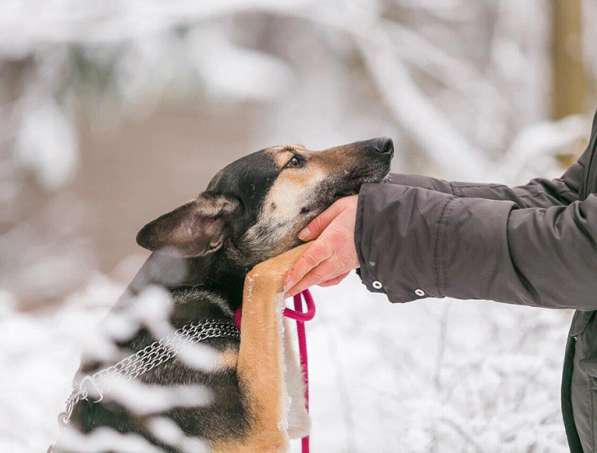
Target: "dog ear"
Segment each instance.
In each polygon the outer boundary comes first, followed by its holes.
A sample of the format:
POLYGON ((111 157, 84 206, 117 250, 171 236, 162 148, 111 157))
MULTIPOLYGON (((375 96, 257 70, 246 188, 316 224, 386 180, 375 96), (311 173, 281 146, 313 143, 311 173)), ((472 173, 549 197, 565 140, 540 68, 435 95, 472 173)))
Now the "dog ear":
POLYGON ((171 253, 186 257, 194 257, 207 255, 216 251, 221 247, 229 232, 229 221, 240 210, 240 202, 233 197, 209 192, 204 192, 195 199, 161 216, 144 226, 139 232, 136 239, 139 245, 149 250, 154 251, 162 250, 163 253, 171 253))

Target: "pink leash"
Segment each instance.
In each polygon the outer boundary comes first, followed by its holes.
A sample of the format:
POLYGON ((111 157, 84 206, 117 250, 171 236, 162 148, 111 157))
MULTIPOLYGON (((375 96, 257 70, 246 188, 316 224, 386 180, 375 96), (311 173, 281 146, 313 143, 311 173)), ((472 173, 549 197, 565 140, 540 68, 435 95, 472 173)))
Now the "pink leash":
MULTIPOLYGON (((305 388, 305 406, 308 413, 309 409, 308 371, 308 358, 306 334, 304 323, 314 318, 316 309, 313 298, 309 290, 307 289, 302 292, 294 296, 294 310, 285 307, 283 314, 288 318, 295 320, 297 325, 297 332, 299 351, 300 362, 303 373, 303 380, 305 388), (302 298, 305 302, 307 311, 303 312, 302 309, 302 298)), ((302 453, 309 453, 310 449, 309 436, 306 436, 301 439, 302 453)), ((242 312, 242 308, 238 308, 235 314, 235 321, 236 325, 240 330, 242 312)))

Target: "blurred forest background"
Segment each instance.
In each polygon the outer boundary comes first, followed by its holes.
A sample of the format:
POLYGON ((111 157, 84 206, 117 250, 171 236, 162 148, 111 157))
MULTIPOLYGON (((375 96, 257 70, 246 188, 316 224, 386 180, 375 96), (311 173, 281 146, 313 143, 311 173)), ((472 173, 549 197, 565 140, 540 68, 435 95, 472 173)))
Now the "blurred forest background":
MULTIPOLYGON (((212 175, 227 163, 247 153, 278 143, 301 143, 314 149, 381 135, 391 136, 398 142, 394 170, 460 180, 523 183, 535 176, 557 177, 585 147, 597 98, 597 29, 597 3, 593 0, 387 0, 309 1, 305 0, 157 1, 4 0, 0 4, 0 342, 0 451, 39 452, 56 435, 55 416, 66 398, 84 338, 119 295, 148 254, 134 244, 135 233, 143 224, 201 192, 212 175)), ((355 277, 337 288, 317 290, 321 316, 308 328, 312 331, 314 452, 562 452, 566 450, 559 412, 559 376, 569 314, 480 302, 429 301, 397 307, 363 291, 355 277)))

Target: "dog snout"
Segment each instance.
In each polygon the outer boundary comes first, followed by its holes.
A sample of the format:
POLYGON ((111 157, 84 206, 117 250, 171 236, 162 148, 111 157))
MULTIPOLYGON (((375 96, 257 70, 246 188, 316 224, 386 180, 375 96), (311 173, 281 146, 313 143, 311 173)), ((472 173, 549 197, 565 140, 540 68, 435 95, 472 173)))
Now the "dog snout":
POLYGON ((393 157, 394 151, 394 145, 392 139, 385 137, 379 137, 371 139, 354 143, 353 146, 359 151, 367 153, 371 157, 375 156, 389 158, 393 157))
POLYGON ((393 155, 394 151, 394 147, 392 139, 385 137, 381 137, 370 140, 371 144, 370 149, 374 152, 385 155, 393 155))

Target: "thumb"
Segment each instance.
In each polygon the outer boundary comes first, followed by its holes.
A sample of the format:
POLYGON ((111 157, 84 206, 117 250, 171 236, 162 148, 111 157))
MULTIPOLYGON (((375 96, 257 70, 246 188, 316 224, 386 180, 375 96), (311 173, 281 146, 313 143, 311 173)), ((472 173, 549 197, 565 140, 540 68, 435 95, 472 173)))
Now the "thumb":
POLYGON ((309 241, 318 237, 321 233, 332 221, 336 217, 344 210, 344 205, 341 198, 335 202, 328 208, 311 221, 308 225, 299 232, 298 237, 303 241, 309 241))

